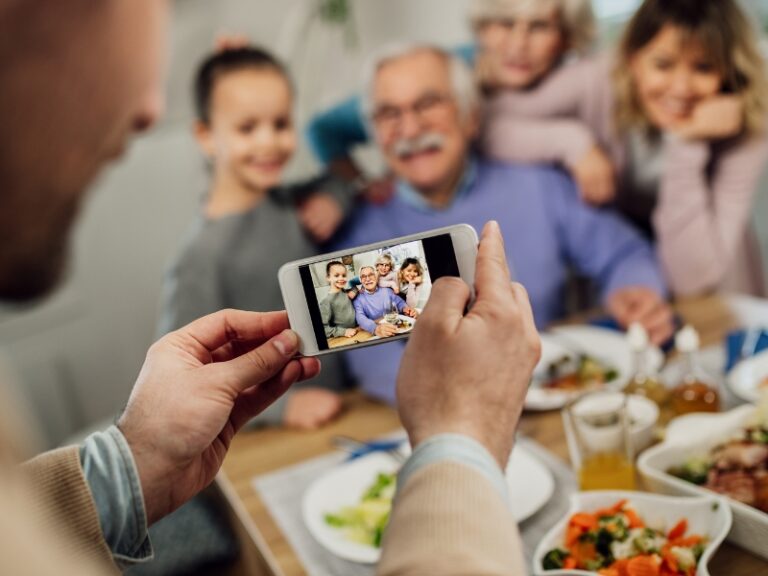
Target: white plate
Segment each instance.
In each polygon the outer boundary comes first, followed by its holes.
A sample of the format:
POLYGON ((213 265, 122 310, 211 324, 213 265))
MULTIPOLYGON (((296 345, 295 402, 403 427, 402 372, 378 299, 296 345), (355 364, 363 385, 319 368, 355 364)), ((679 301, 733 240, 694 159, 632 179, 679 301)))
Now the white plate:
MULTIPOLYGON (((678 495, 711 495, 713 492, 668 474, 669 468, 679 465, 691 456, 706 455, 712 447, 716 446, 750 423, 755 413, 755 407, 751 405, 744 405, 731 411, 717 414, 691 414, 676 418, 669 425, 664 442, 645 451, 638 460, 638 468, 646 487, 655 492, 678 495)), ((768 514, 740 502, 726 498, 733 513, 733 527, 728 537, 729 540, 768 560, 768 514)))
POLYGON ((711 494, 705 496, 682 498, 627 491, 591 491, 577 493, 571 496, 571 506, 569 511, 542 539, 534 555, 534 573, 538 576, 572 576, 581 575, 588 576, 596 573, 582 570, 544 570, 542 564, 543 558, 552 548, 563 548, 568 520, 575 512, 590 512, 616 504, 620 500, 626 499, 648 525, 668 531, 684 517, 688 522, 688 533, 707 536, 708 543, 699 562, 697 576, 709 576, 707 563, 727 535, 732 523, 731 511, 722 498, 711 494))
MULTIPOLYGON (((325 514, 338 512, 343 507, 356 505, 364 491, 370 486, 378 473, 396 472, 400 465, 390 456, 379 451, 341 465, 314 481, 304 494, 302 510, 305 524, 312 535, 321 545, 335 555, 350 561, 369 564, 378 562, 381 549, 352 542, 346 539, 341 531, 327 525, 324 519, 325 514)), ((506 472, 512 511, 518 522, 525 520, 541 508, 551 498, 554 488, 554 481, 549 470, 523 447, 518 445, 513 451, 506 472)))
MULTIPOLYGON (((580 393, 543 389, 537 384, 542 380, 536 376, 544 374, 548 365, 564 356, 574 357, 584 352, 618 371, 618 377, 606 384, 605 388, 611 390, 621 390, 625 387, 635 368, 632 352, 627 343, 625 333, 593 326, 578 325, 558 327, 550 330, 551 334, 541 334, 542 344, 542 357, 534 371, 534 381, 526 397, 525 409, 538 411, 562 408, 569 400, 580 393)), ((648 362, 652 368, 658 370, 664 362, 664 355, 657 347, 651 347, 648 352, 648 362)))
POLYGON ((768 351, 764 351, 754 356, 739 362, 730 372, 727 377, 727 383, 732 392, 738 397, 746 402, 757 403, 760 397, 760 393, 759 384, 768 377, 768 351))

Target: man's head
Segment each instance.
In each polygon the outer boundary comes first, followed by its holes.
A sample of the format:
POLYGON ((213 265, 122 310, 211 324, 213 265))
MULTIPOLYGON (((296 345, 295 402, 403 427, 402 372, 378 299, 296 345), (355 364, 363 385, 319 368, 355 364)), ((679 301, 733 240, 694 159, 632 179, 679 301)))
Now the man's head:
POLYGON ((366 111, 374 130, 376 140, 391 170, 429 199, 439 202, 452 192, 463 171, 466 155, 478 128, 478 97, 472 74, 460 60, 440 49, 430 46, 398 46, 386 50, 372 60, 366 79, 367 94, 366 111))
POLYGON ((120 155, 132 133, 150 127, 161 113, 167 30, 170 8, 169 0, 70 0, 8 0, 0 6, 0 101, 0 124, 5 129, 0 151, 0 298, 21 301, 45 294, 61 276, 68 251, 69 235, 86 188, 108 161, 120 155))
POLYGON ((362 284, 366 291, 370 292, 374 292, 378 285, 378 275, 376 271, 373 266, 363 266, 359 271, 359 277, 362 284))

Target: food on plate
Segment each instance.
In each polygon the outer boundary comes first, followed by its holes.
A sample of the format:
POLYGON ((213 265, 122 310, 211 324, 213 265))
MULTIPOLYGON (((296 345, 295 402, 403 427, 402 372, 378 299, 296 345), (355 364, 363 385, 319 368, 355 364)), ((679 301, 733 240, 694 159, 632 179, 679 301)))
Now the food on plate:
POLYGON ((570 391, 583 391, 601 387, 606 383, 611 381, 618 377, 618 372, 615 368, 609 367, 593 357, 582 353, 578 357, 564 356, 549 365, 546 372, 546 377, 543 385, 545 389, 570 391))
POLYGON ((372 485, 368 487, 361 497, 359 504, 343 508, 334 514, 330 513, 325 515, 325 522, 330 526, 342 530, 345 537, 350 541, 380 548, 383 534, 389 519, 392 502, 396 488, 396 473, 379 473, 372 485))
POLYGON ((758 387, 761 388, 768 388, 768 377, 765 377, 760 383, 758 387))
POLYGON ((604 576, 694 576, 706 545, 706 539, 698 535, 687 535, 687 520, 682 519, 667 531, 647 525, 627 501, 623 500, 610 507, 591 512, 578 512, 571 516, 567 526, 564 547, 551 549, 542 560, 544 570, 579 569, 592 571, 604 576))
POLYGON ((705 456, 692 456, 681 465, 667 470, 671 475, 720 493, 764 512, 768 512, 768 425, 758 425, 741 430, 735 437, 715 447, 705 456))

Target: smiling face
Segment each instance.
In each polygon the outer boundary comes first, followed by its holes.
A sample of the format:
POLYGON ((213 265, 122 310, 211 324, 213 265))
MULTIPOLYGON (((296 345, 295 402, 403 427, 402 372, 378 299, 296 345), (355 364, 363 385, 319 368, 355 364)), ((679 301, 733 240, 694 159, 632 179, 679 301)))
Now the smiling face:
POLYGON ((630 58, 631 73, 636 97, 644 114, 652 125, 661 130, 672 129, 689 120, 696 105, 722 91, 723 75, 715 66, 701 42, 675 26, 667 25, 648 43, 630 58))
POLYGON ((443 192, 459 179, 470 142, 476 131, 476 123, 473 114, 461 114, 452 86, 449 62, 441 55, 428 50, 419 50, 386 62, 375 75, 372 97, 373 101, 373 123, 376 130, 376 139, 390 169, 397 175, 427 197, 443 192))
POLYGON ((333 265, 330 269, 327 278, 332 292, 336 293, 344 289, 347 283, 347 268, 343 265, 333 265))
POLYGON ((417 265, 411 264, 407 265, 402 271, 403 278, 408 282, 413 282, 421 274, 420 270, 417 265))
POLYGON ((549 73, 559 61, 567 47, 560 11, 557 6, 543 1, 541 7, 530 13, 524 12, 514 18, 510 18, 489 20, 480 24, 477 30, 478 41, 489 68, 490 74, 495 83, 502 87, 515 90, 524 89, 536 83, 549 73))
POLYGON ((287 79, 279 72, 270 68, 245 68, 224 73, 216 81, 212 94, 209 125, 199 123, 197 132, 198 140, 206 153, 213 161, 217 180, 237 185, 253 191, 264 191, 279 184, 285 167, 294 153, 297 145, 297 137, 292 118, 292 91, 287 79))
POLYGON ((375 291, 378 285, 378 276, 376 272, 373 267, 368 266, 361 268, 359 276, 361 282, 366 291, 371 292, 375 291))
POLYGON ((380 276, 384 276, 390 273, 391 269, 391 268, 390 264, 382 262, 383 263, 378 263, 376 266, 377 271, 380 276))

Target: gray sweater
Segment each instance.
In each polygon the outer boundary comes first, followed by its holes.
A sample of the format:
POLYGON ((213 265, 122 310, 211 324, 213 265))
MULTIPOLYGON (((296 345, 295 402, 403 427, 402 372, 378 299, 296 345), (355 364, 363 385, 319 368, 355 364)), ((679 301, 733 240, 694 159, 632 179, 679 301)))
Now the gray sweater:
POLYGON ((336 293, 329 293, 320 304, 320 310, 325 332, 327 338, 343 336, 346 329, 356 327, 355 310, 351 300, 345 292, 341 291, 336 293))
MULTIPOLYGON (((297 186, 286 186, 273 191, 268 198, 248 212, 212 219, 201 216, 196 221, 180 252, 167 271, 163 293, 159 326, 160 335, 179 328, 204 315, 226 308, 259 311, 283 310, 284 305, 277 277, 280 266, 289 261, 316 255, 318 250, 297 219, 294 201, 302 190, 297 186)), ((346 378, 338 355, 328 355, 322 359, 322 371, 317 377, 294 387, 310 386, 338 390, 346 386, 346 378)), ((286 399, 290 391, 255 419, 256 423, 281 423, 286 399)), ((343 201, 346 191, 337 186, 329 189, 327 185, 322 190, 327 190, 340 199, 346 212, 351 209, 351 194, 348 202, 343 201)))

